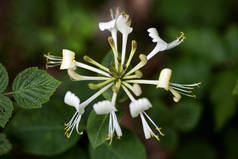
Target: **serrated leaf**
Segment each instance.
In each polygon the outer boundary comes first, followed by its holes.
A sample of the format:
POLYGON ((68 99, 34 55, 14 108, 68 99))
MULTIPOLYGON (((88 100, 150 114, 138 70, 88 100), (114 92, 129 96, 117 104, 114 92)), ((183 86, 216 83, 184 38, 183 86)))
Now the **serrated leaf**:
POLYGON ((11 144, 6 137, 6 135, 2 133, 0 133, 0 155, 6 154, 12 149, 12 145, 11 144))
POLYGON ((0 125, 3 129, 5 126, 12 114, 13 108, 14 110, 13 106, 12 101, 7 97, 0 94, 0 125))
POLYGON ((201 108, 200 104, 196 102, 186 101, 187 102, 182 102, 174 106, 174 108, 172 109, 173 125, 181 131, 190 131, 194 128, 195 128, 199 121, 201 114, 201 108))
POLYGON ((139 140, 134 134, 127 130, 123 129, 123 135, 121 139, 122 140, 113 141, 112 145, 109 146, 108 143, 105 143, 99 147, 95 149, 94 150, 92 146, 90 146, 90 154, 92 159, 136 159, 144 159, 146 158, 146 154, 145 149, 139 140))
POLYGON ((64 152, 70 148, 75 145, 80 136, 77 133, 73 132, 69 140, 64 134, 64 124, 68 118, 69 120, 72 115, 74 110, 70 111, 66 109, 66 105, 64 105, 63 101, 54 101, 50 100, 52 101, 48 103, 41 109, 31 110, 26 110, 18 112, 11 121, 6 129, 7 133, 13 138, 16 143, 23 151, 31 154, 40 155, 44 155, 48 156, 51 155, 55 155, 64 152))
POLYGON ((233 94, 236 95, 238 95, 238 79, 235 86, 235 88, 233 90, 233 94))
POLYGON ((60 82, 49 75, 48 75, 46 71, 40 70, 38 68, 34 67, 33 68, 29 68, 18 74, 13 83, 13 87, 14 97, 16 101, 19 105, 20 106, 24 108, 40 108, 42 104, 46 103, 59 85, 61 83, 60 82))
POLYGON ((0 93, 2 93, 6 88, 8 84, 9 79, 8 78, 8 74, 4 66, 0 63, 0 82, 1 80, 0 85, 0 93))
POLYGON ((108 122, 109 118, 108 115, 98 115, 94 112, 96 111, 91 111, 91 112, 88 119, 87 124, 87 131, 89 139, 90 142, 93 148, 95 148, 102 144, 106 141, 106 139, 108 136, 108 122))

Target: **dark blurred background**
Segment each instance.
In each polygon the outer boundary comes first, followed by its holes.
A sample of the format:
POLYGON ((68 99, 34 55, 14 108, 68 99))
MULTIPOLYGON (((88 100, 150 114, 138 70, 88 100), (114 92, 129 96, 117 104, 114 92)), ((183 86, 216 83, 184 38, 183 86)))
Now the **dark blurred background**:
MULTIPOLYGON (((99 22, 110 20, 109 9, 119 7, 131 16, 133 31, 129 36, 129 40, 135 39, 138 44, 137 54, 141 53, 148 54, 154 46, 146 30, 150 27, 156 27, 162 39, 169 42, 175 39, 182 30, 187 38, 181 45, 171 50, 162 52, 149 62, 147 66, 142 69, 145 78, 157 79, 161 69, 166 67, 173 68, 173 81, 180 83, 187 83, 202 82, 201 86, 195 93, 198 99, 182 98, 181 103, 173 103, 171 95, 167 92, 156 89, 152 86, 143 87, 143 95, 149 98, 153 104, 153 109, 149 113, 155 122, 161 126, 166 134, 159 143, 154 140, 144 140, 143 134, 139 120, 133 120, 129 117, 128 110, 129 101, 121 103, 120 107, 125 112, 121 124, 136 133, 145 147, 147 159, 238 159, 237 95, 232 94, 238 78, 238 14, 237 10, 238 0, 114 0, 33 0, 0 0, 0 62, 7 68, 11 81, 21 71, 28 67, 36 66, 45 70, 45 61, 43 54, 50 52, 56 55, 60 55, 63 48, 75 51, 77 60, 82 61, 82 57, 86 54, 100 62, 110 50, 107 40, 110 32, 100 32, 98 26, 99 22)), ((65 72, 55 68, 47 71, 52 75, 63 82, 55 95, 49 103, 45 104, 41 110, 22 110, 16 106, 13 116, 6 129, 2 129, 6 134, 12 144, 12 150, 6 155, 0 157, 12 159, 19 158, 56 158, 60 159, 83 158, 96 158, 100 159, 100 155, 95 157, 94 151, 90 150, 86 132, 80 139, 75 133, 70 140, 66 140, 63 135, 63 123, 71 117, 73 110, 64 105, 63 100, 64 93, 68 90, 73 91, 84 100, 92 94, 85 83, 70 82, 65 72), (50 129, 44 129, 39 126, 37 131, 32 131, 31 125, 37 126, 42 124, 47 125, 50 129), (48 133, 54 137, 41 138, 48 133)), ((122 142, 116 140, 113 142, 122 142)))

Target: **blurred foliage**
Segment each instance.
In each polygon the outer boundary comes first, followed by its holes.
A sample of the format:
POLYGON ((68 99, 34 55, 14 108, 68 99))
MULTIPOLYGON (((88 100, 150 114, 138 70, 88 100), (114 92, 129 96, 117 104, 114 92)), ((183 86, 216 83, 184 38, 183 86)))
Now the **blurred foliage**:
MULTIPOLYGON (((170 158, 181 159, 201 158, 208 159, 222 158, 229 159, 238 159, 237 147, 238 133, 237 127, 238 69, 238 20, 237 10, 238 2, 234 0, 218 0, 200 1, 182 0, 178 1, 170 0, 154 0, 148 9, 147 18, 149 22, 147 27, 153 26, 158 28, 161 38, 167 41, 173 41, 180 31, 185 32, 186 40, 178 48, 161 53, 162 65, 157 64, 156 74, 150 74, 150 67, 144 72, 144 76, 157 79, 161 68, 168 67, 173 70, 172 82, 185 83, 202 82, 201 88, 196 89, 197 100, 182 97, 182 102, 177 104, 172 102, 172 94, 157 89, 153 86, 143 86, 143 95, 149 98, 153 104, 153 109, 148 112, 153 120, 160 126, 166 135, 160 138, 159 146, 170 152, 170 158)), ((6 117, 0 116, 0 123, 1 127, 6 124, 5 118, 10 121, 5 129, 1 129, 0 138, 0 154, 3 159, 27 158, 48 159, 64 159, 79 158, 84 159, 93 158, 134 158, 145 159, 149 148, 144 146, 137 137, 128 130, 123 130, 123 136, 120 141, 115 139, 110 147, 105 140, 108 120, 107 116, 97 116, 91 112, 91 105, 87 108, 80 124, 80 130, 88 129, 88 133, 80 137, 74 132, 69 140, 64 135, 64 122, 70 119, 74 112, 73 108, 67 107, 63 102, 64 93, 69 90, 78 95, 82 102, 95 92, 88 89, 88 82, 72 82, 65 73, 52 69, 48 72, 63 82, 50 102, 43 105, 41 109, 31 110, 21 110, 17 103, 13 102, 15 112, 6 117), (99 129, 100 125, 95 119, 104 121, 103 130, 99 132, 101 139, 95 139, 95 129, 99 129)), ((52 1, 42 0, 29 1, 25 0, 8 1, 3 0, 0 14, 4 21, 0 27, 0 55, 1 61, 9 72, 9 79, 14 79, 16 72, 20 71, 29 66, 44 65, 43 54, 49 52, 60 55, 63 48, 71 49, 77 53, 80 60, 85 53, 94 55, 98 60, 102 60, 110 48, 104 37, 98 37, 97 30, 98 22, 107 19, 105 14, 103 19, 99 19, 100 10, 107 10, 113 1, 59 0, 52 1)), ((0 92, 11 89, 12 83, 8 84, 8 75, 1 68, 0 77, 5 79, 0 79, 0 92)), ((141 25, 133 23, 137 17, 137 13, 133 13, 136 8, 128 3, 127 7, 133 14, 132 24, 135 31, 148 29, 141 25)), ((147 48, 146 43, 151 40, 143 35, 137 39, 139 47, 147 48)), ((10 104, 1 104, 9 98, 0 96, 0 114, 1 116, 2 107, 7 107, 12 112, 10 104)), ((139 23, 146 23, 144 20, 139 23)))

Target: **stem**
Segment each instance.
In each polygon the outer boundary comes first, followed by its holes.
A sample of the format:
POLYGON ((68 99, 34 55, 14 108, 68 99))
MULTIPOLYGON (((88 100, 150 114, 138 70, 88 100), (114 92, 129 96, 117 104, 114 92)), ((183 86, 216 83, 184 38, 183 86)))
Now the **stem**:
POLYGON ((158 84, 158 80, 128 80, 125 82, 132 83, 145 84, 157 85, 158 84))
POLYGON ((111 76, 107 73, 101 70, 91 66, 85 64, 80 62, 75 62, 76 66, 89 70, 93 72, 95 72, 105 76, 109 77, 111 76))
POLYGON ((82 103, 80 104, 84 107, 85 107, 89 104, 95 99, 99 96, 109 88, 112 86, 112 83, 108 84, 108 85, 104 87, 89 98, 85 101, 82 103))

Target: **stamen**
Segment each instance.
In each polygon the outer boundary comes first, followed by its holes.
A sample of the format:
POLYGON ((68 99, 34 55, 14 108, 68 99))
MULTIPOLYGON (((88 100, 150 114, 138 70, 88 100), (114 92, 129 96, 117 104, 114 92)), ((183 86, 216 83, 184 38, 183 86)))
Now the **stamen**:
POLYGON ((161 128, 159 128, 147 114, 146 112, 143 112, 147 118, 148 119, 149 119, 151 123, 155 126, 156 130, 158 130, 158 131, 162 137, 163 136, 165 135, 161 132, 161 128))
POLYGON ((98 67, 107 72, 110 72, 109 69, 99 63, 91 58, 87 56, 84 56, 83 58, 85 61, 90 63, 98 67))
POLYGON ((180 84, 172 83, 170 83, 170 86, 180 87, 179 88, 191 90, 195 88, 194 87, 190 87, 184 86, 180 84))
POLYGON ((185 90, 175 87, 171 86, 169 86, 175 90, 179 91, 180 92, 184 92, 190 94, 188 93, 192 93, 192 91, 185 90))
POLYGON ((114 19, 113 10, 110 8, 109 10, 111 18, 114 19))

